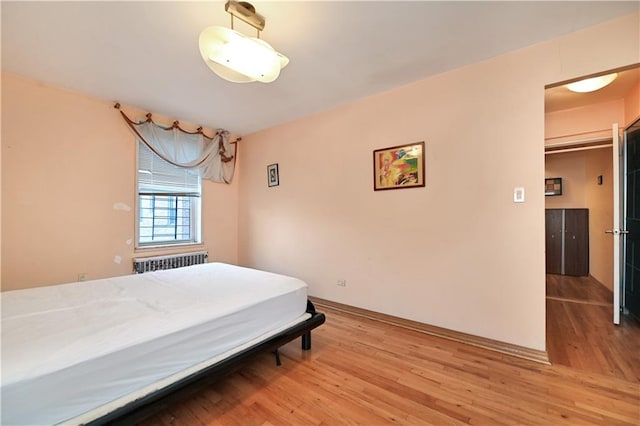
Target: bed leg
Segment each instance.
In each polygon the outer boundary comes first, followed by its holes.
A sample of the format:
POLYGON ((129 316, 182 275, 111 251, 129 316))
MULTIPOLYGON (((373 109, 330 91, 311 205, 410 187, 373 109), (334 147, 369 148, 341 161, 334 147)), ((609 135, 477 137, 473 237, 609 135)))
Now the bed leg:
POLYGON ((305 350, 310 350, 311 348, 311 332, 309 331, 302 335, 302 349, 305 350))
POLYGON ((277 366, 281 366, 281 361, 278 348, 277 349, 273 351, 274 356, 275 354, 276 364, 277 366))

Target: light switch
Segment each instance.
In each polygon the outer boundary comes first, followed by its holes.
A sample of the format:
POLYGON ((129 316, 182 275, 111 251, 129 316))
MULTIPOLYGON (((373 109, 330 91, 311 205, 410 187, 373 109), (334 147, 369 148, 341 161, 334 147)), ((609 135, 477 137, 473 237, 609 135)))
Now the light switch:
POLYGON ((515 187, 514 190, 513 195, 513 199, 514 203, 524 203, 525 201, 525 191, 524 187, 515 187))

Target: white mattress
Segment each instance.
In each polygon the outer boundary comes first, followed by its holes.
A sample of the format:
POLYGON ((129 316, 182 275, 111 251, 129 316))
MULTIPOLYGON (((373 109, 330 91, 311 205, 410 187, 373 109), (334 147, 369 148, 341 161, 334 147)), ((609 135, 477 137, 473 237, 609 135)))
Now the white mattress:
POLYGON ((185 268, 62 285, 1 293, 2 313, 2 425, 38 425, 63 423, 82 416, 84 422, 100 407, 141 391, 219 355, 228 353, 248 342, 256 340, 299 319, 306 310, 307 288, 305 282, 291 277, 219 263, 209 263, 185 268))

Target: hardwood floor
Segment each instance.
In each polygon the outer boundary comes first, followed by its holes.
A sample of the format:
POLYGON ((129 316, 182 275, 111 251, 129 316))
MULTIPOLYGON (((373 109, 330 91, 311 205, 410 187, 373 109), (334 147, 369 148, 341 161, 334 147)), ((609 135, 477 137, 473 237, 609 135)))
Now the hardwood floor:
POLYGON ((547 298, 562 299, 579 302, 590 302, 596 304, 607 304, 611 306, 613 302, 613 293, 603 285, 590 276, 586 277, 578 277, 546 274, 546 292, 547 298))
POLYGON ((547 275, 547 350, 551 363, 564 365, 587 372, 617 377, 632 382, 640 383, 640 323, 632 318, 623 316, 619 326, 612 324, 612 292, 590 277, 575 277, 555 275, 547 275))
POLYGON ((162 412, 146 420, 142 425, 356 425, 406 424, 411 425, 498 424, 523 425, 585 424, 602 425, 636 425, 640 423, 640 384, 614 375, 599 374, 559 365, 546 365, 463 344, 377 321, 323 308, 328 322, 314 331, 312 351, 302 351, 298 340, 281 348, 282 366, 276 367, 272 354, 265 354, 256 358, 245 369, 203 389, 192 397, 169 406, 162 412))

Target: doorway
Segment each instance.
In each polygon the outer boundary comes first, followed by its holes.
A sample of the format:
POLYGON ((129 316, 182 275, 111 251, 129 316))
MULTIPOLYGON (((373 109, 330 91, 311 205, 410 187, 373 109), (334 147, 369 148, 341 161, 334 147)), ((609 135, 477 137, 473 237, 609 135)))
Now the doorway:
MULTIPOLYGON (((546 178, 562 179, 562 195, 546 196, 547 208, 581 208, 589 210, 589 271, 583 276, 547 274, 547 349, 551 362, 622 377, 628 372, 640 367, 640 360, 630 359, 629 355, 640 350, 640 331, 640 322, 629 316, 623 316, 619 327, 613 324, 614 257, 613 240, 605 231, 613 229, 613 196, 614 192, 613 141, 612 123, 619 123, 622 129, 630 121, 629 117, 640 117, 640 111, 629 111, 640 97, 640 68, 637 66, 618 71, 618 83, 591 95, 575 96, 560 85, 547 88, 545 99, 546 114, 545 127, 546 178)), ((624 271, 631 290, 622 292, 622 299, 640 297, 640 241, 631 239, 626 246, 624 271)), ((635 195, 627 205, 631 218, 627 226, 633 227, 636 239, 640 230, 640 195, 635 195)), ((640 191, 640 163, 636 158, 627 169, 631 193, 635 194, 640 191)), ((640 139, 640 121, 635 132, 627 131, 627 140, 640 139)), ((640 156, 640 141, 635 149, 640 156)))
POLYGON ((560 181, 561 190, 554 193, 547 191, 545 196, 546 260, 546 273, 576 276, 591 276, 607 289, 613 292, 613 247, 611 239, 604 231, 611 228, 613 213, 613 172, 611 140, 599 142, 598 146, 586 148, 547 152, 545 156, 545 178, 560 181))

